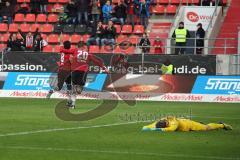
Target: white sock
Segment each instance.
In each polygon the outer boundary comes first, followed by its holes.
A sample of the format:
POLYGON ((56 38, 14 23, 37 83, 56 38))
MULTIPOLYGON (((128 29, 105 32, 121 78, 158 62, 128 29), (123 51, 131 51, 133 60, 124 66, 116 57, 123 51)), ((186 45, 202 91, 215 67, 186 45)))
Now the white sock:
POLYGON ((75 107, 76 101, 76 95, 74 94, 71 95, 72 105, 74 105, 75 107))

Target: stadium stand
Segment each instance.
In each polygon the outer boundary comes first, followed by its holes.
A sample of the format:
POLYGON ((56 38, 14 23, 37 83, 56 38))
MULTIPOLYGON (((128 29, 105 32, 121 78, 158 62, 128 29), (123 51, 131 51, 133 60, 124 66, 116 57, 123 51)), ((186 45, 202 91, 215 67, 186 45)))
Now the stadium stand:
MULTIPOLYGON (((70 39, 74 47, 80 40, 86 42, 90 36, 92 29, 84 24, 79 25, 71 24, 62 24, 59 20, 64 12, 64 7, 68 4, 69 0, 48 0, 49 4, 47 5, 47 9, 48 13, 16 13, 13 20, 14 24, 10 24, 0 23, 0 31, 3 37, 1 39, 1 46, 5 46, 7 37, 11 33, 15 33, 19 29, 23 32, 35 32, 38 27, 39 31, 45 40, 47 40, 51 46, 51 48, 44 49, 44 51, 58 51, 58 47, 63 40, 70 39), (60 39, 59 36, 64 33, 60 39)), ((157 17, 159 16, 168 19, 169 17, 173 19, 178 10, 179 7, 183 5, 199 5, 201 0, 153 0, 150 7, 150 14, 157 17)), ((114 25, 116 29, 117 33, 116 42, 118 44, 127 39, 132 43, 132 47, 129 51, 132 51, 132 48, 135 49, 136 45, 138 44, 139 38, 145 31, 144 26, 139 24, 139 18, 135 16, 134 21, 134 26, 128 21, 122 26, 118 23, 114 25)), ((232 3, 230 7, 218 38, 226 37, 236 38, 237 25, 240 23, 237 15, 235 14, 240 8, 238 7, 240 2, 237 0, 232 0, 232 3)), ((171 24, 169 21, 158 22, 150 24, 147 29, 149 33, 149 37, 152 43, 155 37, 159 37, 163 39, 167 39, 171 24)), ((30 5, 30 0, 17 0, 17 6, 24 4, 30 5)), ((214 46, 225 46, 225 41, 217 40, 214 46)), ((227 41, 227 46, 236 46, 237 40, 227 41)), ((214 49, 213 53, 217 54, 221 53, 222 49, 214 49)), ((227 51, 230 53, 236 53, 236 48, 234 49, 228 49, 227 51)), ((117 6, 118 0, 113 0, 112 3, 113 7, 117 6)), ((223 5, 226 6, 227 4, 227 0, 223 0, 223 5)), ((95 47, 90 46, 91 53, 92 52, 95 47)), ((114 50, 120 51, 118 46, 114 50)), ((101 49, 96 51, 105 52, 105 51, 101 49)), ((164 41, 163 44, 167 44, 164 41)))

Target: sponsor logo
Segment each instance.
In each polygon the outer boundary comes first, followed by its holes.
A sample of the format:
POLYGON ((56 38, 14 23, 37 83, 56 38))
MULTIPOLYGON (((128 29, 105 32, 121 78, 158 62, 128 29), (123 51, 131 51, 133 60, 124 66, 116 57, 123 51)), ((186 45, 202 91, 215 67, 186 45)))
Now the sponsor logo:
POLYGON ((0 71, 46 71, 46 68, 43 67, 43 65, 35 65, 27 63, 23 64, 4 64, 0 65, 0 71))
POLYGON ((192 91, 192 93, 207 94, 221 94, 232 95, 236 95, 240 94, 240 76, 199 76, 196 81, 192 91))
MULTIPOLYGON (((9 72, 8 76, 5 82, 3 89, 8 90, 50 90, 52 86, 56 86, 57 84, 57 75, 55 74, 47 73, 23 72, 25 73, 17 72, 9 72)), ((104 83, 107 76, 106 74, 89 74, 87 78, 87 82, 84 88, 84 90, 91 91, 101 91, 104 83)), ((64 86, 65 90, 66 86, 64 86)))
POLYGON ((212 16, 208 15, 205 15, 199 14, 195 12, 188 12, 187 15, 187 19, 192 22, 195 23, 199 21, 207 21, 211 20, 212 16))
POLYGON ((194 12, 188 12, 187 15, 188 20, 192 22, 198 22, 199 18, 198 14, 194 12))

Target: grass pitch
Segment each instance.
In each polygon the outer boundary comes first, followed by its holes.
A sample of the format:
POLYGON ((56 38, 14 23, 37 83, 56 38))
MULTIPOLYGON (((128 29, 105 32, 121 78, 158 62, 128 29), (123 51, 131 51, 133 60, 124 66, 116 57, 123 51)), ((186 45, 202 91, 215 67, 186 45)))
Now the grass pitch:
MULTIPOLYGON (((240 104, 195 103, 150 102, 138 102, 134 107, 130 107, 123 102, 119 103, 118 107, 111 112, 99 118, 84 122, 69 122, 63 121, 57 118, 54 111, 54 107, 60 100, 26 99, 0 99, 0 160, 73 160, 77 159, 90 160, 162 160, 171 160, 182 159, 186 160, 205 159, 219 159, 223 160, 236 159, 240 159, 240 104), (135 121, 145 121, 161 115, 175 114, 188 116, 191 112, 193 120, 199 121, 207 123, 212 122, 223 122, 231 124, 235 130, 229 131, 222 130, 205 132, 176 132, 172 133, 152 132, 141 132, 142 126, 150 122, 141 122, 135 123, 135 121)), ((90 100, 78 100, 77 107, 73 112, 85 112, 96 107, 102 101, 90 100)))

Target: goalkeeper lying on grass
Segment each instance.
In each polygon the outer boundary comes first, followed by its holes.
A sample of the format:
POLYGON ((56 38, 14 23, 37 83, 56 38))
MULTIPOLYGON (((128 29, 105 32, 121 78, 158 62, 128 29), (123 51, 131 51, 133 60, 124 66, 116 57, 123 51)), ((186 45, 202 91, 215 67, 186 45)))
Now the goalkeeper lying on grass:
POLYGON ((201 123, 190 120, 191 119, 178 118, 171 116, 167 116, 169 117, 163 118, 153 123, 142 128, 143 131, 162 131, 166 132, 179 131, 202 131, 215 130, 219 129, 232 130, 232 126, 222 123, 212 123, 206 124, 206 125, 201 123))

